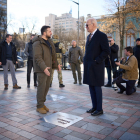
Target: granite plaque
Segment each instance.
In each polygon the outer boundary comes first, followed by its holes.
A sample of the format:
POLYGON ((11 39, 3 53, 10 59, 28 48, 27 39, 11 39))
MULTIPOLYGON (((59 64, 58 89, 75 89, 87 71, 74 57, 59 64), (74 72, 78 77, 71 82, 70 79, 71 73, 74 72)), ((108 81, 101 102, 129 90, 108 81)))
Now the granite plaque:
POLYGON ((45 117, 44 118, 45 122, 46 122, 56 125, 66 128, 67 127, 83 119, 82 117, 77 116, 65 113, 59 112, 52 114, 45 117))

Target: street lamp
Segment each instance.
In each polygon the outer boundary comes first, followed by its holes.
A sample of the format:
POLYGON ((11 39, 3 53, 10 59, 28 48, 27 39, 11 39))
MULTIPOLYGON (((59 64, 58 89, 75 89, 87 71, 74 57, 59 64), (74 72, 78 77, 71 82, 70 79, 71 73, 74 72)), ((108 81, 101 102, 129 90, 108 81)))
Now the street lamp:
POLYGON ((77 42, 78 47, 79 46, 79 0, 78 1, 78 2, 76 2, 72 0, 71 1, 78 5, 78 29, 77 42))

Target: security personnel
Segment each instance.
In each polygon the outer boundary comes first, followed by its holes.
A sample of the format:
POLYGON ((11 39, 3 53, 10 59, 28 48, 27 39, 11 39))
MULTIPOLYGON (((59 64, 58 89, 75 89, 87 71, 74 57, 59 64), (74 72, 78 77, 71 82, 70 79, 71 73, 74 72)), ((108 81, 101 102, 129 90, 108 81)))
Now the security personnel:
MULTIPOLYGON (((56 51, 57 59, 58 64, 62 65, 62 54, 66 54, 64 53, 66 52, 64 44, 60 43, 57 35, 54 35, 52 36, 53 42, 55 46, 56 51)), ((62 75, 62 71, 57 71, 58 73, 59 87, 61 88, 66 86, 64 84, 63 86, 62 75)), ((52 71, 51 80, 50 88, 52 85, 54 71, 54 68, 52 71)))

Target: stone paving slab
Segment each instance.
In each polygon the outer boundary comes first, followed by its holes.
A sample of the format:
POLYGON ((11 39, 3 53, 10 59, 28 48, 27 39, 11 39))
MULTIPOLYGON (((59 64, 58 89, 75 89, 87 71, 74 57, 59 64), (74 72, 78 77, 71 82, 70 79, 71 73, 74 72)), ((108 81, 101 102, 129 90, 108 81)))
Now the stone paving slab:
POLYGON ((73 82, 72 71, 62 71, 63 75, 63 80, 66 87, 61 89, 59 86, 57 77, 57 73, 55 70, 54 76, 54 80, 52 86, 49 91, 45 105, 51 110, 46 114, 41 114, 36 111, 36 89, 33 85, 33 76, 31 79, 31 85, 30 89, 27 88, 26 79, 26 67, 21 69, 17 70, 16 75, 17 76, 18 84, 23 87, 19 90, 12 89, 12 82, 11 78, 10 73, 8 74, 9 78, 9 89, 6 91, 3 90, 3 71, 0 71, 0 121, 0 139, 5 140, 30 140, 28 139, 35 140, 93 140, 118 140, 140 140, 140 89, 137 88, 137 92, 132 95, 128 96, 124 94, 121 95, 116 93, 112 88, 107 88, 103 87, 103 106, 104 114, 99 116, 94 117, 85 112, 92 106, 89 91, 88 85, 74 85, 73 82), (84 118, 77 122, 66 128, 60 127, 56 125, 52 124, 48 122, 44 122, 43 117, 51 115, 57 112, 61 112, 70 114, 78 116, 84 118))

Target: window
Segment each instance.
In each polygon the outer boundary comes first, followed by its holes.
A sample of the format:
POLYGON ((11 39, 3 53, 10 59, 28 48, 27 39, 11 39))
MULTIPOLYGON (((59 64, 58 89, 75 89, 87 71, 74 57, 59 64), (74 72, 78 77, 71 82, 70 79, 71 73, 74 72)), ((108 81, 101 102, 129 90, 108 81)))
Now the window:
POLYGON ((133 29, 129 29, 127 32, 126 37, 126 46, 129 46, 134 47, 135 45, 135 33, 133 29))

